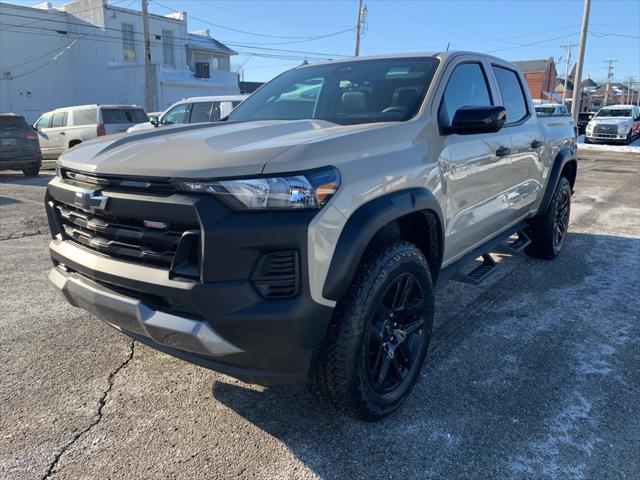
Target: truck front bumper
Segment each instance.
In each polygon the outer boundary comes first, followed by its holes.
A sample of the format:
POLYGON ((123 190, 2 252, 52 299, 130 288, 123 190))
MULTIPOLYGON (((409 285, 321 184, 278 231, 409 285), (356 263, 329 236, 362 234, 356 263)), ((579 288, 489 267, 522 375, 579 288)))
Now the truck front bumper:
MULTIPOLYGON (((180 195, 152 195, 144 193, 123 193, 105 188, 100 194, 110 197, 105 212, 89 220, 95 224, 107 214, 109 222, 122 221, 123 215, 161 220, 170 215, 200 219, 200 248, 199 268, 187 270, 127 259, 80 243, 64 232, 70 221, 60 216, 59 207, 73 205, 74 192, 82 191, 80 186, 55 180, 50 184, 46 198, 46 205, 53 236, 49 248, 54 267, 49 278, 72 305, 85 309, 122 332, 161 351, 190 362, 233 376, 249 383, 268 384, 306 383, 311 377, 317 352, 324 338, 333 310, 314 301, 309 292, 306 245, 310 215, 278 212, 244 215, 232 212, 212 198, 180 195), (266 296, 262 288, 266 278, 261 274, 265 258, 275 252, 296 252, 298 267, 296 293, 277 298, 266 296)), ((109 223, 105 228, 115 228, 117 223, 109 223)))

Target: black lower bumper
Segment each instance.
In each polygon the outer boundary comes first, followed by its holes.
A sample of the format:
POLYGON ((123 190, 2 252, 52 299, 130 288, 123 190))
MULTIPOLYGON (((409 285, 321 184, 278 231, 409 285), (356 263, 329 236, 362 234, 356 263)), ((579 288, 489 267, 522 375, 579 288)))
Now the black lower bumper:
POLYGON ((40 167, 42 163, 42 159, 41 155, 30 155, 28 156, 16 156, 8 158, 0 158, 0 170, 20 170, 25 168, 40 167))
POLYGON ((193 209, 201 227, 199 276, 171 275, 167 267, 113 257, 66 238, 56 211, 56 202, 74 203, 67 198, 66 186, 58 181, 51 184, 47 196, 47 211, 53 234, 50 251, 54 266, 51 276, 53 282, 72 304, 88 310, 128 335, 169 354, 193 363, 225 373, 250 383, 267 384, 305 383, 313 370, 315 356, 324 338, 333 309, 317 303, 311 298, 308 282, 306 244, 309 215, 304 212, 278 212, 248 215, 232 211, 208 198, 201 199, 179 195, 160 196, 127 194, 105 190, 100 193, 109 197, 106 213, 114 212, 116 219, 124 214, 160 220, 159 216, 174 208, 181 216, 193 209), (295 292, 282 298, 270 298, 261 288, 266 277, 258 275, 263 269, 265 257, 281 251, 295 251, 298 269, 295 292))

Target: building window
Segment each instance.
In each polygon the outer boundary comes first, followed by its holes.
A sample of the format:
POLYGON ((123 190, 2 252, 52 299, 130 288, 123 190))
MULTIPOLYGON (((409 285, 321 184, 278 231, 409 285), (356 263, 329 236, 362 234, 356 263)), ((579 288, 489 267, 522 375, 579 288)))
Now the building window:
POLYGON ((174 55, 174 51, 173 32, 169 30, 163 30, 162 33, 163 59, 163 64, 167 66, 175 66, 174 55))
POLYGON ((134 29, 134 25, 126 23, 122 23, 122 33, 123 55, 123 61, 135 61, 135 50, 134 29))

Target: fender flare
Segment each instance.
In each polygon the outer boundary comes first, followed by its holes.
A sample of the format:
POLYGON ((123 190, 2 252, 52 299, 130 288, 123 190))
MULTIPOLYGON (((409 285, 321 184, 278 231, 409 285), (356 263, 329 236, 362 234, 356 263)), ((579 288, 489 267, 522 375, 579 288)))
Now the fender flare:
POLYGON ((414 188, 393 192, 374 199, 359 207, 348 219, 341 233, 333 255, 323 289, 323 296, 328 299, 336 301, 343 297, 350 285, 367 247, 374 236, 381 228, 395 220, 406 215, 420 211, 432 211, 437 217, 440 229, 439 242, 439 254, 438 265, 441 265, 443 249, 443 219, 440 205, 431 191, 423 188, 414 188))
POLYGON ((576 173, 577 175, 577 162, 575 150, 571 148, 567 147, 560 150, 556 156, 553 163, 543 198, 538 210, 537 215, 542 215, 547 209, 560 178, 561 173, 566 165, 571 162, 575 163, 576 173))

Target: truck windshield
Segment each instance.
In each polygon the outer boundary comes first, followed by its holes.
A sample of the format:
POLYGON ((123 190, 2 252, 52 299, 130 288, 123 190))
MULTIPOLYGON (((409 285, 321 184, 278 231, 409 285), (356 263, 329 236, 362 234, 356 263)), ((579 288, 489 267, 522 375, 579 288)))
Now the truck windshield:
POLYGON ((341 124, 352 124, 408 120, 417 113, 438 65, 438 59, 431 57, 416 58, 399 58, 331 63, 298 68, 286 72, 265 85, 236 108, 228 117, 228 121, 286 120, 319 119, 341 124))
POLYGON ((631 117, 631 109, 615 109, 602 109, 597 113, 596 117, 631 117))
POLYGON ((554 107, 535 107, 535 110, 537 114, 542 115, 554 115, 556 108, 554 107))

